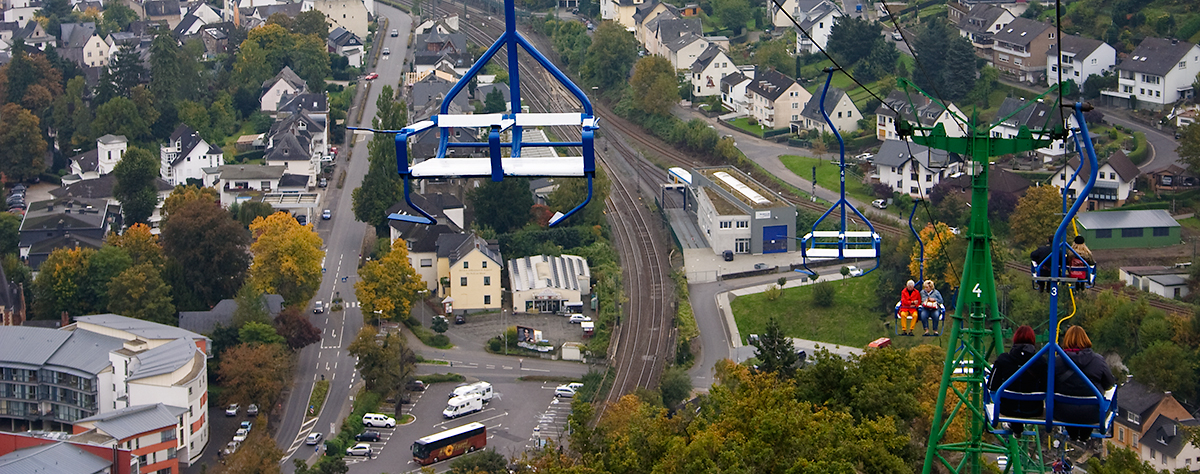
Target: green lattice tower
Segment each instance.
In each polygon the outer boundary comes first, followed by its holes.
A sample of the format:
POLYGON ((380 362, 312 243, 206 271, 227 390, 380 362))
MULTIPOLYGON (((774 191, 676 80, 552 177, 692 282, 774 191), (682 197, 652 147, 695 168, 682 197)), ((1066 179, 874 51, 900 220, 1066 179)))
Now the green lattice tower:
MULTIPOLYGON (((1004 454, 1010 460, 1007 472, 1043 472, 1038 438, 1018 440, 1010 436, 999 437, 1003 444, 984 441, 991 429, 985 416, 984 392, 992 358, 1004 349, 1003 318, 998 309, 994 271, 991 255, 992 232, 988 218, 988 179, 990 158, 1034 150, 1050 145, 1051 139, 1034 136, 1024 125, 1014 139, 990 137, 990 126, 980 123, 976 114, 970 121, 954 115, 966 132, 964 137, 949 137, 941 123, 929 128, 910 125, 898 119, 897 130, 902 136, 911 135, 913 143, 958 154, 969 159, 968 170, 972 177, 971 221, 967 233, 968 245, 955 310, 951 315, 949 342, 922 473, 930 474, 937 463, 955 474, 982 474, 985 453, 1004 454), (948 443, 943 437, 958 417, 966 417, 966 440, 948 443), (956 399, 948 413, 944 415, 948 395, 956 399), (1031 458, 1029 452, 1035 452, 1037 459, 1031 458), (922 136, 913 131, 926 131, 922 136)), ((946 109, 941 102, 925 93, 905 79, 899 79, 901 89, 913 88, 946 109)), ((1060 124, 1051 137, 1066 136, 1060 124)))

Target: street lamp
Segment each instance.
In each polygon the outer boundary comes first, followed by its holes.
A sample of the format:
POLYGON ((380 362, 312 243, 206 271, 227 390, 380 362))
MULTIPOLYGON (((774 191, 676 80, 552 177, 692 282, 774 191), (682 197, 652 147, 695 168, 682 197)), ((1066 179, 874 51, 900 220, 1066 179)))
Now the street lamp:
POLYGON ((508 309, 502 309, 502 319, 503 323, 502 331, 504 339, 504 347, 505 355, 508 355, 507 325, 507 317, 508 309))
POLYGON ((380 325, 380 324, 382 312, 381 310, 376 310, 372 312, 377 315, 376 316, 376 323, 377 329, 380 325))

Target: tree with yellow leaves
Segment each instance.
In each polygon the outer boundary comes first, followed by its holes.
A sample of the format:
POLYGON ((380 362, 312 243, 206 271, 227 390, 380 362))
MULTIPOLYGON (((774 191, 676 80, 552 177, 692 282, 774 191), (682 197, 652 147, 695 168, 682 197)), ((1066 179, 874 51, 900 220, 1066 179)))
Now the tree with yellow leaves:
POLYGON ((359 271, 359 279, 355 284, 356 295, 360 303, 364 316, 380 311, 381 319, 392 320, 399 320, 409 316, 412 304, 426 288, 426 284, 409 263, 407 247, 402 240, 398 239, 392 243, 392 249, 383 259, 367 262, 359 271))
POLYGON ((164 200, 162 211, 164 219, 169 217, 174 212, 183 207, 183 205, 191 201, 202 200, 209 202, 219 202, 219 196, 217 190, 211 187, 202 187, 194 185, 177 185, 172 191, 170 195, 164 200))
MULTIPOLYGON (((962 263, 965 258, 965 241, 954 234, 945 223, 939 222, 935 224, 928 224, 919 233, 920 239, 924 244, 924 279, 945 281, 952 286, 958 285, 962 269, 962 263)), ((914 243, 911 254, 909 269, 913 279, 921 275, 921 247, 919 243, 914 243)))
POLYGON ((1056 186, 1048 185, 1044 186, 1030 187, 1019 200, 1010 218, 1010 228, 1014 239, 1025 248, 1044 244, 1055 231, 1062 219, 1062 190, 1056 186))
POLYGON ((249 271, 250 283, 259 292, 268 294, 273 293, 283 296, 286 305, 304 304, 314 296, 321 282, 321 262, 325 254, 321 248, 322 240, 316 233, 312 225, 302 226, 286 212, 280 212, 264 218, 256 218, 250 227, 254 240, 250 247, 254 259, 249 271))
POLYGON ((137 223, 127 229, 121 235, 113 234, 107 238, 109 244, 125 250, 133 260, 133 265, 138 265, 144 263, 149 263, 160 269, 164 262, 164 258, 162 248, 157 236, 152 233, 150 227, 145 224, 137 223))

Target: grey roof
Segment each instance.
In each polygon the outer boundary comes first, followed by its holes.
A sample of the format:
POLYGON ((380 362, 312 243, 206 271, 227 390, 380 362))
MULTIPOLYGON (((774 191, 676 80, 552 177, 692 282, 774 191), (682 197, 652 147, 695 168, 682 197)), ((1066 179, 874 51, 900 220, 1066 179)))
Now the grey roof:
POLYGON ((323 93, 302 93, 293 96, 286 94, 281 98, 280 105, 278 110, 284 112, 294 112, 302 110, 312 112, 326 112, 329 110, 327 96, 323 93))
POLYGON ((143 3, 146 17, 157 16, 174 16, 181 15, 182 11, 179 0, 149 0, 143 3))
POLYGON ((264 165, 223 165, 219 167, 221 174, 220 179, 224 180, 247 179, 277 179, 282 177, 285 172, 285 167, 281 165, 276 166, 264 165))
POLYGON ((1195 45, 1184 41, 1170 40, 1152 37, 1146 37, 1130 55, 1117 66, 1119 70, 1163 76, 1177 66, 1195 45))
POLYGON ((146 432, 174 426, 178 423, 178 416, 188 410, 185 408, 168 406, 161 403, 132 406, 77 420, 75 423, 95 422, 94 427, 119 441, 146 432))
POLYGON ((70 338, 47 360, 45 364, 81 370, 89 374, 96 374, 109 366, 108 354, 123 347, 125 340, 85 330, 74 330, 70 338))
MULTIPOLYGON (((1120 386, 1120 395, 1118 398, 1118 404, 1120 409, 1137 414, 1140 416, 1148 416, 1147 412, 1155 407, 1166 396, 1163 392, 1150 389, 1149 387, 1135 380, 1131 380, 1120 386)), ((1126 416, 1120 416, 1116 419, 1124 421, 1126 416)))
MULTIPOLYGON (((1123 151, 1119 150, 1112 154, 1106 161, 1100 164, 1101 168, 1105 164, 1110 165, 1118 174, 1123 182, 1131 182, 1142 173, 1139 168, 1131 162, 1131 161, 1123 151)), ((1081 163, 1079 157, 1074 157, 1068 161, 1068 165, 1073 169, 1079 169, 1079 178, 1086 182, 1090 173, 1090 164, 1086 162, 1081 163)))
MULTIPOLYGON (((823 125, 826 121, 820 111, 821 94, 814 94, 806 103, 801 113, 801 116, 815 120, 819 120, 823 125)), ((845 93, 844 91, 838 88, 831 87, 825 97, 826 111, 832 115, 845 93)))
POLYGON ((60 25, 61 31, 60 39, 63 48, 80 48, 84 47, 87 41, 96 34, 96 27, 94 22, 85 22, 81 23, 64 23, 60 25))
POLYGON ((306 90, 305 85, 306 85, 305 81, 298 76, 289 66, 285 66, 275 77, 264 82, 262 86, 262 91, 265 92, 273 86, 277 82, 281 80, 286 82, 294 88, 302 91, 306 90))
POLYGON ((287 161, 308 160, 310 157, 307 148, 300 141, 296 135, 290 132, 284 132, 272 136, 272 146, 267 152, 265 158, 267 162, 276 161, 287 161))
POLYGON ((658 22, 658 27, 657 36, 660 42, 673 50, 677 50, 684 46, 693 42, 698 39, 703 41, 703 30, 699 18, 670 18, 658 22))
POLYGON ((694 73, 699 73, 704 71, 714 59, 720 55, 721 51, 719 46, 715 44, 710 44, 696 59, 691 66, 691 71, 694 73))
POLYGON ((363 45, 361 41, 357 36, 340 26, 339 26, 330 32, 327 38, 327 42, 332 45, 340 47, 343 46, 363 45))
POLYGON ((117 135, 107 134, 98 138, 97 140, 102 143, 107 144, 114 144, 127 143, 127 138, 123 135, 117 135))
MULTIPOLYGON (((1099 40, 1072 35, 1065 34, 1060 38, 1064 52, 1073 54, 1078 58, 1082 59, 1088 56, 1105 43, 1099 40)), ((1047 54, 1052 56, 1057 47, 1057 42, 1053 42, 1048 49, 1047 54)))
POLYGON ((149 340, 186 338, 191 339, 208 339, 203 336, 180 328, 143 320, 109 313, 74 317, 75 320, 109 328, 126 331, 140 338, 149 340))
POLYGON ((971 8, 969 13, 962 18, 957 25, 959 29, 972 33, 979 34, 989 34, 994 32, 987 29, 998 20, 1007 10, 997 6, 985 4, 980 4, 971 8))
POLYGON ((86 172, 95 171, 98 166, 98 150, 92 149, 93 150, 86 151, 70 158, 69 160, 78 164, 82 172, 86 172))
MULTIPOLYGON (((108 199, 114 196, 113 190, 116 183, 115 173, 108 173, 95 179, 85 180, 51 190, 50 194, 56 198, 69 197, 78 197, 92 199, 108 199)), ((171 185, 161 178, 155 178, 155 184, 158 191, 169 191, 173 189, 171 185)))
POLYGON ((1177 227, 1181 225, 1165 210, 1157 209, 1155 210, 1112 211, 1098 211, 1082 213, 1076 217, 1079 224, 1090 230, 1159 227, 1177 227))
POLYGON ((494 89, 499 89, 503 96, 504 101, 507 103, 511 101, 510 89, 508 85, 503 83, 494 83, 492 84, 482 85, 477 88, 476 97, 481 101, 486 99, 487 94, 491 92, 494 89))
POLYGON ((128 380, 135 380, 170 373, 192 362, 199 350, 191 338, 180 338, 136 355, 136 363, 132 366, 128 380))
POLYGON ((456 33, 444 34, 435 32, 430 34, 414 35, 413 40, 414 64, 423 65, 429 65, 436 64, 444 58, 457 67, 468 67, 473 60, 466 45, 466 38, 464 34, 456 33))
POLYGON ((103 229, 105 225, 107 202, 100 199, 92 199, 77 197, 65 197, 55 199, 30 203, 21 227, 22 232, 37 230, 62 228, 79 230, 86 229, 103 229))
POLYGON ((944 168, 957 161, 963 161, 958 154, 947 152, 943 150, 932 150, 924 146, 913 143, 908 143, 898 140, 885 140, 876 154, 874 160, 877 166, 900 166, 906 163, 911 159, 915 159, 923 166, 930 169, 944 168))
MULTIPOLYGON (((182 161, 198 146, 202 144, 208 145, 199 135, 197 131, 185 124, 181 123, 172 134, 169 139, 169 145, 173 145, 176 141, 180 141, 180 151, 170 165, 174 165, 182 161)), ((209 152, 212 151, 210 146, 209 152)))
POLYGON ((1008 117, 1004 124, 1013 127, 1028 126, 1031 130, 1052 127, 1056 124, 1064 125, 1062 112, 1057 113, 1058 117, 1053 116, 1055 109, 1062 109, 1043 102, 1035 102, 1031 104, 1022 98, 1006 97, 997 112, 997 119, 1008 117))
POLYGON ((1170 457, 1176 457, 1189 442, 1188 431, 1183 427, 1194 427, 1200 424, 1200 420, 1191 419, 1185 420, 1174 420, 1160 413, 1139 441, 1143 444, 1150 445, 1151 449, 1170 457))
POLYGON ((1155 275, 1146 277, 1148 279, 1166 287, 1179 286, 1187 285, 1187 280, 1184 276, 1178 275, 1155 275))
POLYGON ((77 474, 91 474, 105 472, 113 465, 110 461, 90 453, 72 444, 64 442, 55 442, 16 450, 0 457, 0 473, 77 474))
POLYGON ((835 6, 827 2, 820 2, 812 8, 806 13, 804 18, 800 23, 800 27, 805 31, 811 31, 814 24, 818 23, 831 14, 841 12, 835 6))
POLYGON ((200 23, 202 27, 205 23, 198 17, 190 13, 185 14, 172 32, 173 36, 178 39, 187 36, 188 34, 196 23, 200 23))
MULTIPOLYGON (((211 309, 207 311, 183 311, 179 313, 179 327, 197 334, 211 334, 218 324, 227 327, 232 325, 233 315, 237 308, 236 299, 224 299, 219 302, 211 309)), ((270 317, 274 318, 282 311, 284 301, 282 296, 275 294, 263 295, 263 301, 270 317)))
POLYGON ((443 234, 439 236, 436 243, 437 247, 437 257, 442 258, 448 258, 452 266, 473 249, 477 249, 498 264, 503 263, 498 249, 492 247, 490 243, 473 233, 461 233, 457 234, 443 234))
POLYGON ((1011 22, 999 31, 995 32, 993 38, 997 41, 1002 41, 1013 44, 1020 45, 1027 45, 1030 43, 1043 32, 1054 27, 1052 25, 1027 18, 1018 17, 1011 22))
POLYGON ((287 187, 306 187, 309 180, 309 175, 284 174, 280 179, 278 185, 280 188, 287 187))
POLYGON ((71 336, 71 332, 50 329, 15 326, 2 326, 0 330, 0 359, 6 363, 21 364, 32 366, 41 366, 53 356, 54 352, 66 342, 71 336))
POLYGON ((795 83, 793 79, 775 70, 765 70, 759 72, 756 77, 746 89, 766 98, 770 101, 774 101, 779 97, 795 83))
MULTIPOLYGON (((988 188, 991 193, 1000 192, 1021 195, 1033 184, 1029 179, 1005 169, 993 166, 988 176, 988 188)), ((957 176, 944 179, 940 182, 959 189, 965 192, 973 188, 973 177, 965 173, 963 173, 957 176)))
POLYGON ((724 88, 735 86, 740 83, 749 79, 748 77, 739 72, 734 73, 730 74, 721 79, 722 87, 722 92, 729 92, 724 88))
MULTIPOLYGON (((913 121, 917 119, 919 114, 920 124, 931 127, 945 110, 937 103, 919 94, 908 95, 903 90, 895 90, 886 97, 881 105, 876 109, 875 113, 889 117, 896 117, 896 110, 901 113, 904 120, 913 121), (917 110, 914 115, 914 106, 917 110)), ((953 104, 942 102, 948 107, 953 104)))

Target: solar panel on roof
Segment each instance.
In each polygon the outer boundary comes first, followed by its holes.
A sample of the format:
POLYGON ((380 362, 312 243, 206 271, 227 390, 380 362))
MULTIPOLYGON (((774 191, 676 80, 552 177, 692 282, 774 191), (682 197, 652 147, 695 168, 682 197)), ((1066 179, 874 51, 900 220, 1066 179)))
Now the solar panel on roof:
POLYGON ((753 190, 743 183, 726 172, 721 171, 713 174, 727 185, 755 203, 762 205, 769 204, 770 201, 757 192, 753 190))

